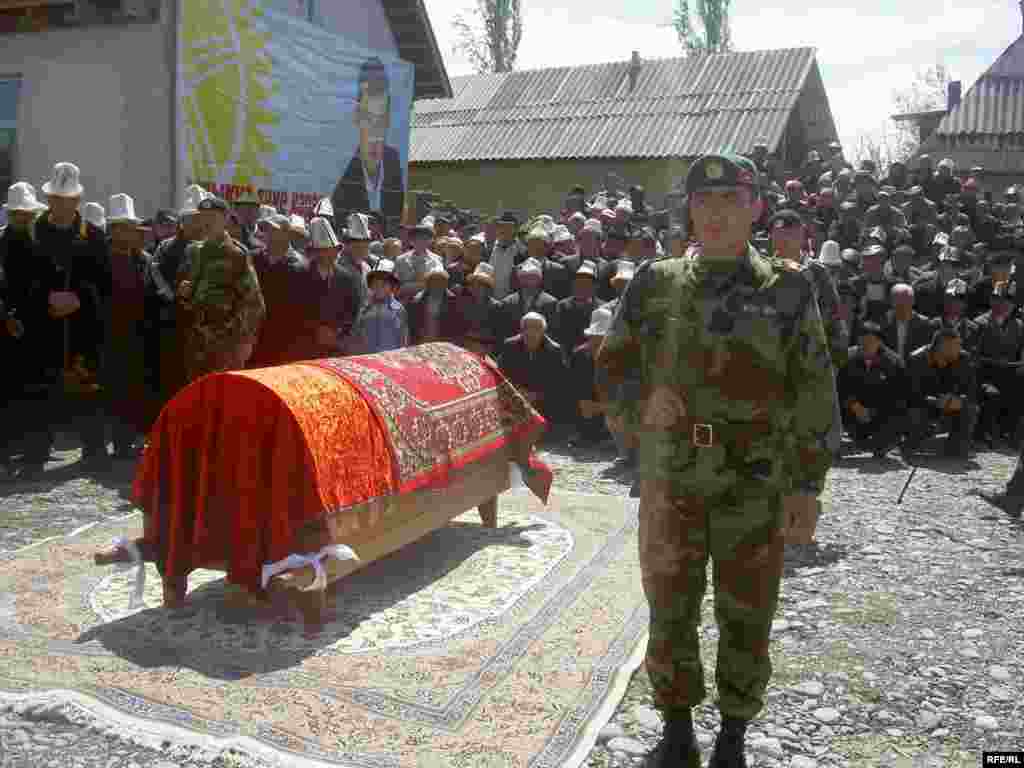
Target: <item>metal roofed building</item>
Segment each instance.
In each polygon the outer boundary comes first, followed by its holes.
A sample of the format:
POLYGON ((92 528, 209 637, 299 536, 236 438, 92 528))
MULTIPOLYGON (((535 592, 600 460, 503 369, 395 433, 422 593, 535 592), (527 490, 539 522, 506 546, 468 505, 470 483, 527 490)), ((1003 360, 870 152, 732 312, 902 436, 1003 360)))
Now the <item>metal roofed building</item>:
POLYGON ((631 61, 451 78, 453 98, 418 100, 414 106, 410 142, 410 189, 428 189, 457 203, 497 214, 503 206, 558 210, 572 184, 597 191, 609 173, 615 173, 627 184, 643 184, 650 202, 656 205, 679 183, 692 161, 701 154, 718 151, 750 152, 761 137, 781 168, 800 168, 809 150, 823 147, 838 137, 813 48, 800 48, 710 55, 705 57, 641 60, 636 52, 631 61))
POLYGON ((995 193, 1012 184, 1024 184, 1024 35, 1021 35, 974 84, 957 104, 953 104, 921 148, 921 153, 929 153, 936 162, 946 157, 954 159, 961 174, 976 166, 983 166, 982 185, 995 193))

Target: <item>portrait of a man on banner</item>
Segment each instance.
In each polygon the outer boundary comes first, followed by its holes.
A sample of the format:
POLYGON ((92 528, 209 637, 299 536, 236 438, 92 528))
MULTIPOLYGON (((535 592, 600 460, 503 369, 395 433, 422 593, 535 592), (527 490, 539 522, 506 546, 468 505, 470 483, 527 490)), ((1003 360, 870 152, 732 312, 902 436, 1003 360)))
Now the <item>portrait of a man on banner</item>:
POLYGON ((357 106, 352 116, 358 132, 358 147, 331 195, 335 213, 364 212, 371 211, 381 213, 384 217, 400 215, 405 195, 400 151, 386 143, 391 117, 391 90, 387 71, 380 59, 370 58, 363 63, 359 70, 357 106))

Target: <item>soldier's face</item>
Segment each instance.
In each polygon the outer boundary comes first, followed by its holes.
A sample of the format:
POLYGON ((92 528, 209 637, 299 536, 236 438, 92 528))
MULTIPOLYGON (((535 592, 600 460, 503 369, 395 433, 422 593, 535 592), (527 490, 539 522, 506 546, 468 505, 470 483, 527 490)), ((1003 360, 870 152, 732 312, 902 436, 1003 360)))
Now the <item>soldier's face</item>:
POLYGON ((717 253, 738 255, 745 247, 749 240, 754 222, 759 218, 760 210, 750 189, 745 187, 700 190, 691 195, 689 209, 696 238, 703 244, 706 254, 712 256, 717 253))

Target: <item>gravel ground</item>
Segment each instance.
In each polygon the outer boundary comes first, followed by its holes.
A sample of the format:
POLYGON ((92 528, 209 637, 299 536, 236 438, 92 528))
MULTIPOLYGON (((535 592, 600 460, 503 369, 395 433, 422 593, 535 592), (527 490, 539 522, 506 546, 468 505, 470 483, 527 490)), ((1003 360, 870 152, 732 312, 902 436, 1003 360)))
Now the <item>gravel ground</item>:
MULTIPOLYGON (((909 471, 900 461, 850 455, 831 472, 817 545, 787 550, 786 576, 773 633, 774 673, 765 710, 748 732, 749 765, 803 768, 850 766, 979 766, 981 749, 1024 749, 1024 527, 973 495, 974 490, 1001 490, 1013 467, 1014 455, 1007 451, 981 453, 968 464, 926 456, 902 505, 894 504, 909 471)), ((233 752, 215 756, 167 744, 160 747, 130 743, 70 706, 32 707, 0 707, 0 766, 43 768, 222 768, 259 765, 259 761, 233 752)), ((133 467, 125 462, 101 482, 79 475, 76 450, 58 450, 43 482, 0 487, 0 551, 12 549, 132 510, 126 499, 133 467)), ((641 667, 586 764, 590 768, 643 765, 643 754, 657 742, 662 721, 651 705, 650 685, 641 667)), ((611 445, 571 450, 563 439, 552 439, 541 455, 556 471, 556 486, 565 490, 627 496, 633 475, 615 460, 611 445)), ((699 740, 707 757, 719 717, 711 699, 695 711, 699 740)), ((716 633, 708 596, 702 634, 708 681, 712 681, 716 633)))

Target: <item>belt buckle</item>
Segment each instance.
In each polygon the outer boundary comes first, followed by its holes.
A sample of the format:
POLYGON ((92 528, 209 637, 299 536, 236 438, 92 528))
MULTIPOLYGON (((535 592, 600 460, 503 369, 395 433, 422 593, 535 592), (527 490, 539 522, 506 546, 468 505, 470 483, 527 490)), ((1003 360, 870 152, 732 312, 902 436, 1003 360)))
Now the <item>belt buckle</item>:
POLYGON ((693 444, 699 448, 708 448, 713 447, 714 441, 713 428, 711 424, 693 424, 693 444))

